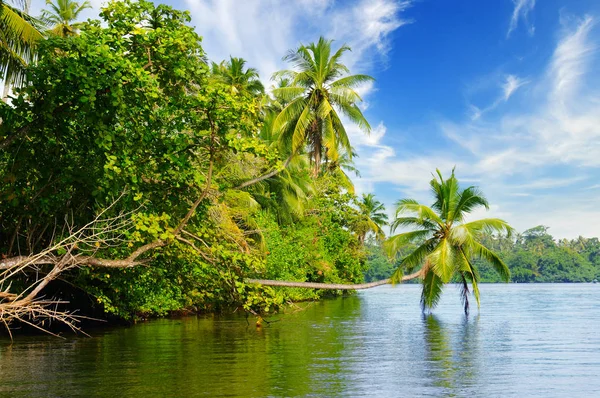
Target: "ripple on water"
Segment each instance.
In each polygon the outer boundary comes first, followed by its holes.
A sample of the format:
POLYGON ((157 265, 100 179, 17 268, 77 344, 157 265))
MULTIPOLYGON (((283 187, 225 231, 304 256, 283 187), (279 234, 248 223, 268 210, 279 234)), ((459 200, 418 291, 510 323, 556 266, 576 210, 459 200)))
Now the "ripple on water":
POLYGON ((71 396, 109 397, 174 396, 482 396, 490 397, 525 396, 600 396, 600 285, 481 285, 482 309, 467 318, 462 314, 458 289, 448 286, 434 315, 424 316, 419 309, 420 287, 416 285, 384 286, 349 297, 309 304, 303 311, 273 317, 279 321, 257 328, 240 316, 218 317, 193 317, 177 320, 158 320, 128 328, 99 332, 92 338, 70 338, 64 341, 45 337, 19 337, 13 345, 0 341, 0 396, 22 397, 71 396))

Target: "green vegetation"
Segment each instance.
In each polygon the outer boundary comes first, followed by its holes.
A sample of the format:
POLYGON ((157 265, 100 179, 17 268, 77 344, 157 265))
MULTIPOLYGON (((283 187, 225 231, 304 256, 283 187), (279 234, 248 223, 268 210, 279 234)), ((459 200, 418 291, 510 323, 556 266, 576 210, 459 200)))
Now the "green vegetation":
MULTIPOLYGON (((36 61, 26 66, 28 81, 7 104, 0 104, 0 254, 1 320, 39 321, 48 316, 73 323, 69 313, 49 311, 63 297, 82 297, 105 313, 128 319, 183 311, 216 311, 241 307, 250 312, 271 312, 288 301, 314 299, 336 292, 261 287, 244 283, 245 278, 282 278, 300 281, 351 283, 362 282, 365 262, 364 236, 382 223, 381 206, 368 209, 361 205, 344 170, 352 170, 352 151, 336 108, 368 131, 368 125, 356 105, 361 99, 352 88, 368 76, 340 77, 348 72, 341 60, 347 46, 336 49, 325 39, 290 52, 286 59, 307 70, 277 74, 273 95, 266 94, 256 71, 237 58, 209 65, 188 13, 146 1, 111 1, 101 13, 102 20, 76 24, 68 17, 69 34, 49 34, 37 47, 36 61)), ((62 8, 86 6, 57 2, 62 8)), ((80 298, 66 308, 81 308, 80 298)))
POLYGON ((348 172, 358 173, 352 162, 354 153, 341 116, 368 132, 371 128, 358 106, 361 100, 355 89, 372 77, 352 74, 342 62, 348 46, 332 47, 332 41, 321 38, 315 43, 302 45, 284 56, 293 69, 275 73, 271 90, 265 90, 257 71, 235 56, 218 63, 209 61, 187 13, 147 1, 110 1, 100 14, 102 21, 77 22, 78 15, 88 2, 55 1, 39 21, 0 0, 0 73, 17 87, 10 102, 0 104, 0 318, 6 326, 15 321, 38 324, 51 317, 75 327, 71 310, 84 307, 128 320, 180 311, 217 311, 241 308, 251 313, 273 312, 288 302, 341 294, 339 286, 330 291, 271 287, 247 283, 248 278, 349 285, 393 275, 401 281, 403 272, 422 267, 413 277, 424 278, 423 306, 434 307, 445 282, 462 282, 466 311, 469 281, 479 302, 478 281, 508 279, 510 267, 515 281, 568 280, 577 266, 579 282, 598 276, 598 240, 555 244, 545 231, 531 230, 513 242, 503 235, 512 229, 501 220, 490 219, 464 223, 464 215, 488 202, 475 187, 461 190, 455 177, 431 181, 436 200, 431 209, 408 199, 399 202, 392 228, 416 226, 419 230, 390 237, 385 247, 399 259, 393 266, 380 249, 388 220, 383 205, 370 193, 357 198, 348 172))
POLYGON ((392 275, 392 281, 402 281, 403 271, 412 272, 416 269, 423 282, 421 302, 424 309, 435 307, 440 299, 443 285, 457 279, 462 287, 462 297, 465 313, 469 311, 469 281, 478 306, 480 302, 478 284, 480 277, 475 258, 485 260, 493 268, 503 281, 509 281, 510 273, 506 265, 493 250, 489 249, 481 240, 482 234, 495 232, 510 235, 512 228, 503 220, 491 218, 465 222, 466 216, 478 207, 488 208, 488 202, 480 191, 475 187, 461 189, 453 171, 449 179, 444 179, 438 169, 437 176, 429 182, 435 199, 431 208, 411 199, 403 199, 397 202, 396 216, 391 225, 393 231, 399 227, 408 227, 415 230, 391 236, 383 245, 390 256, 395 256, 407 244, 418 242, 418 247, 402 258, 397 269, 392 275))
MULTIPOLYGON (((485 233, 481 239, 483 244, 497 253, 500 259, 507 265, 510 272, 510 281, 516 283, 546 283, 591 282, 595 280, 600 280, 600 242, 598 238, 587 238, 581 237, 570 240, 564 239, 558 240, 553 238, 548 232, 548 227, 539 226, 510 237, 485 233)), ((385 254, 383 249, 375 240, 367 243, 368 256, 367 261, 368 268, 365 274, 366 281, 370 281, 388 278, 395 272, 397 263, 392 262, 385 254)), ((502 282, 501 277, 484 261, 476 259, 474 263, 478 268, 480 276, 479 282, 492 283, 502 282)), ((407 255, 410 249, 405 245, 402 253, 398 255, 399 261, 407 255)))

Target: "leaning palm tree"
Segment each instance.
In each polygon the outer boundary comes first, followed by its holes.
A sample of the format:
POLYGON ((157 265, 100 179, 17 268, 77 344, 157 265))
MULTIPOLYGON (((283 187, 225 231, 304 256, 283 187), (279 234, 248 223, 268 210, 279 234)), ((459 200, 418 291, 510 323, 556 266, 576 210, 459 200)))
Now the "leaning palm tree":
POLYGON ((247 92, 255 96, 258 96, 264 94, 265 90, 263 85, 259 78, 258 71, 254 68, 245 68, 246 62, 243 58, 231 57, 229 61, 222 61, 220 64, 212 63, 212 75, 218 80, 231 87, 232 93, 243 92, 247 92))
POLYGON ((385 235, 383 231, 384 226, 388 225, 388 217, 385 211, 384 205, 376 199, 374 194, 371 193, 367 194, 363 194, 361 199, 358 203, 358 216, 353 229, 357 233, 360 244, 364 244, 366 236, 370 231, 375 234, 376 238, 382 240, 385 235))
POLYGON ((35 49, 38 42, 42 39, 42 35, 39 30, 40 23, 28 14, 28 2, 24 1, 14 1, 12 6, 5 0, 0 0, 0 79, 4 81, 4 93, 2 97, 4 101, 8 94, 8 90, 11 85, 20 85, 25 75, 25 69, 28 63, 32 61, 35 56, 35 49), (20 9, 18 6, 25 7, 20 9))
POLYGON ((349 69, 339 61, 343 54, 351 49, 344 44, 332 56, 331 41, 321 37, 317 43, 302 45, 288 54, 283 60, 291 62, 294 69, 275 73, 274 78, 288 78, 290 82, 289 86, 273 89, 274 95, 289 102, 275 119, 274 128, 282 131, 281 139, 289 143, 294 153, 308 145, 310 157, 313 163, 313 177, 318 176, 324 151, 329 159, 336 160, 341 149, 351 154, 351 147, 347 133, 338 112, 340 112, 366 132, 370 132, 371 128, 357 104, 363 101, 354 88, 374 79, 366 75, 349 75, 349 69))
POLYGON ((46 3, 49 7, 49 10, 42 10, 42 17, 47 23, 49 25, 53 26, 49 32, 54 35, 62 37, 74 36, 81 25, 80 23, 75 22, 84 9, 91 8, 91 4, 87 0, 80 4, 81 3, 71 0, 47 0, 46 3))
POLYGON ((438 169, 437 176, 432 179, 430 184, 435 200, 431 208, 414 200, 404 199, 397 203, 396 217, 391 226, 393 231, 400 227, 407 227, 415 229, 409 232, 404 232, 391 237, 384 243, 389 256, 395 256, 404 245, 417 242, 419 246, 410 254, 402 259, 391 280, 400 280, 404 271, 412 271, 420 267, 420 275, 423 280, 421 302, 423 309, 431 309, 438 304, 444 284, 457 279, 461 283, 464 309, 468 314, 469 306, 468 298, 469 292, 468 282, 471 282, 474 296, 479 307, 480 302, 478 285, 479 273, 472 259, 479 258, 488 261, 506 282, 510 277, 509 270, 499 256, 481 243, 480 238, 484 233, 495 232, 510 235, 513 230, 504 220, 490 218, 466 222, 466 216, 478 207, 488 208, 488 202, 478 188, 472 186, 462 190, 453 171, 449 179, 444 179, 438 169))

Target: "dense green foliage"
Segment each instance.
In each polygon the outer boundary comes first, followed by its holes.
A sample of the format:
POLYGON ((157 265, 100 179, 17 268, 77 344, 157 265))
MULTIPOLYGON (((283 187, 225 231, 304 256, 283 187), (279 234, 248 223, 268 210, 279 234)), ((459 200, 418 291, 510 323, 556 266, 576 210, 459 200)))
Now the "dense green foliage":
MULTIPOLYGON (((342 167, 351 168, 348 160, 324 161, 316 176, 307 156, 314 149, 315 141, 290 145, 285 134, 299 121, 285 118, 288 98, 275 90, 274 96, 266 95, 255 71, 236 58, 210 67, 188 14, 146 1, 110 2, 102 11, 102 21, 78 24, 79 33, 50 37, 40 42, 37 61, 27 68, 28 85, 20 89, 10 105, 0 103, 0 254, 5 258, 34 255, 47 250, 54 268, 45 265, 30 267, 16 275, 1 272, 2 281, 11 281, 11 291, 21 295, 36 284, 39 273, 58 272, 71 288, 85 293, 106 312, 127 318, 185 310, 212 311, 243 306, 248 311, 271 311, 287 301, 318 298, 325 292, 263 288, 244 283, 244 278, 283 278, 301 281, 362 282, 366 255, 361 240, 365 232, 352 229, 360 222, 358 200, 342 167), (52 249, 57 242, 90 223, 84 243, 52 249), (100 212, 104 221, 93 222, 100 212)), ((341 109, 350 112, 360 99, 351 88, 341 84, 335 91, 348 96, 341 109)), ((348 141, 328 139, 320 150, 330 154, 348 152, 348 141)), ((343 47, 332 56, 331 66, 346 72, 340 57, 347 48, 343 47)), ((321 109, 322 126, 312 126, 319 132, 335 114, 321 109)), ((320 50, 329 53, 331 42, 319 41, 320 50)), ((341 122, 334 127, 336 134, 344 129, 341 122)))

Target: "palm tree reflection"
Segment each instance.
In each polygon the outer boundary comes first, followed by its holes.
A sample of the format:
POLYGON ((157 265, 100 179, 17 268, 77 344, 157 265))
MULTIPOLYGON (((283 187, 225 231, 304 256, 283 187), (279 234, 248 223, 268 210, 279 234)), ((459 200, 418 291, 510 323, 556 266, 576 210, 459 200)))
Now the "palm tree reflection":
POLYGON ((470 320, 466 315, 458 327, 443 324, 434 314, 426 314, 423 316, 425 355, 431 382, 434 386, 443 388, 445 396, 452 396, 458 393, 463 394, 473 386, 478 376, 477 371, 478 365, 473 361, 476 361, 478 348, 479 314, 470 320))

